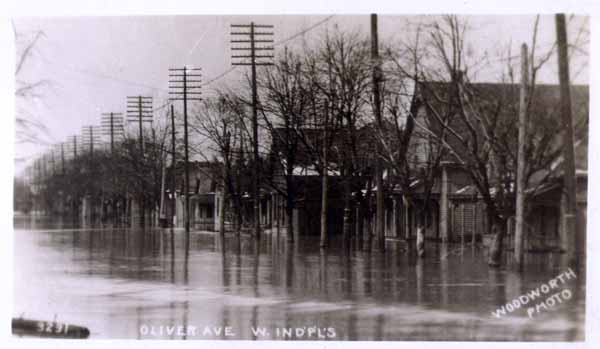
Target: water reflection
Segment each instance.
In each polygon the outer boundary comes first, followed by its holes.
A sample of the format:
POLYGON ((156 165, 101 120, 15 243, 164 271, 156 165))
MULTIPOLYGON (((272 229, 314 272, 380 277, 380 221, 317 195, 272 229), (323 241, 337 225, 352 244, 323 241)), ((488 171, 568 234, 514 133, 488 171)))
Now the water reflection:
POLYGON ((326 339, 297 334, 276 336, 284 329, 310 328, 334 329, 337 340, 583 340, 585 282, 584 275, 565 284, 573 293, 572 299, 530 319, 522 308, 498 319, 491 315, 496 309, 563 272, 566 268, 560 255, 546 254, 527 255, 523 273, 487 268, 484 249, 477 245, 428 244, 426 258, 418 259, 412 246, 402 241, 389 241, 384 253, 332 240, 330 249, 320 249, 318 239, 303 238, 290 245, 283 236, 265 235, 259 243, 245 236, 191 233, 188 240, 183 231, 176 229, 133 231, 108 227, 81 228, 71 223, 28 219, 17 223, 15 235, 15 314, 25 313, 25 317, 51 319, 56 314, 59 320, 85 325, 92 329, 92 338, 238 339, 326 339), (199 329, 212 328, 210 332, 182 333, 166 330, 175 326, 194 326, 199 329), (142 326, 153 326, 158 335, 140 332, 142 326), (252 330, 263 327, 270 333, 261 335, 252 330), (225 327, 230 327, 234 335, 225 335, 225 327))

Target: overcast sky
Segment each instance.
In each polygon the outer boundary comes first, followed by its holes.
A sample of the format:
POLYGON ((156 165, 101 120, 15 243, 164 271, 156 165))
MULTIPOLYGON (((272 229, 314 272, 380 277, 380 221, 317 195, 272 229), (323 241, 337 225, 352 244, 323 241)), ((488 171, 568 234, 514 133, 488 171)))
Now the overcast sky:
MULTIPOLYGON (((288 46, 293 49, 304 41, 318 40, 325 30, 336 25, 341 29, 359 31, 367 35, 369 28, 369 16, 312 16, 175 16, 18 18, 13 21, 15 30, 24 41, 40 30, 44 32, 18 78, 27 81, 47 80, 51 84, 40 90, 41 96, 35 101, 27 100, 27 106, 17 104, 17 108, 25 107, 48 126, 51 139, 56 142, 64 141, 68 136, 80 133, 82 125, 99 124, 100 114, 107 112, 124 112, 127 95, 152 95, 157 107, 167 98, 168 68, 186 65, 203 68, 204 82, 228 73, 204 87, 205 91, 225 85, 236 85, 244 68, 231 69, 229 41, 229 24, 254 22, 274 25, 276 51, 288 46)), ((467 39, 467 50, 475 55, 487 54, 494 58, 512 43, 512 52, 517 53, 521 42, 531 42, 535 16, 469 16, 470 30, 467 39)), ((379 16, 380 43, 390 45, 403 39, 410 33, 406 23, 422 19, 418 17, 379 16)), ((554 16, 542 16, 539 25, 538 49, 540 53, 552 45, 555 39, 554 16)), ((588 69, 582 58, 571 61, 573 83, 584 84, 588 83, 588 69)), ((557 62, 551 59, 540 73, 538 82, 557 83, 557 62)), ((481 81, 497 81, 503 64, 497 63, 478 73, 477 79, 481 81)), ((16 145, 16 155, 29 157, 43 150, 40 146, 16 145)), ((579 17, 570 22, 569 37, 574 39, 580 27, 587 22, 587 18, 579 17)), ((23 164, 16 164, 17 173, 22 168, 23 164)), ((164 113, 157 113, 154 117, 164 117, 164 113)))

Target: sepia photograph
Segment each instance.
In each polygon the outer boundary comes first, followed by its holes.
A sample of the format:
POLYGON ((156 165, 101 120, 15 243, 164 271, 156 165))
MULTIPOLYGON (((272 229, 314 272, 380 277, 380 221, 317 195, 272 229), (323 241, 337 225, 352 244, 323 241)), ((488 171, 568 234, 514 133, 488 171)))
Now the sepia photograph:
POLYGON ((176 14, 85 16, 17 16, 10 19, 14 48, 14 92, 14 126, 12 240, 11 314, 12 339, 79 339, 286 341, 584 342, 586 338, 587 253, 589 124, 590 120, 590 16, 582 13, 464 14, 241 14, 232 9, 229 15, 176 14))

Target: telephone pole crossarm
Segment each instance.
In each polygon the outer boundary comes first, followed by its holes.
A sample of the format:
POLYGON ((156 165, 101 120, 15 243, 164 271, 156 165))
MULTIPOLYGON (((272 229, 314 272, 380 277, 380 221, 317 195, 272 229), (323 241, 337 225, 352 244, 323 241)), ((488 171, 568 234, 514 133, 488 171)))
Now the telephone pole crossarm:
POLYGON ((138 134, 140 146, 140 156, 144 157, 144 146, 143 123, 153 123, 153 97, 149 96, 143 96, 139 95, 137 96, 127 96, 126 110, 128 123, 138 122, 138 134))
POLYGON ((109 137, 110 147, 111 154, 114 150, 114 143, 116 136, 122 136, 124 133, 124 122, 123 118, 122 113, 117 113, 112 112, 108 113, 102 113, 101 123, 102 131, 102 135, 109 137))

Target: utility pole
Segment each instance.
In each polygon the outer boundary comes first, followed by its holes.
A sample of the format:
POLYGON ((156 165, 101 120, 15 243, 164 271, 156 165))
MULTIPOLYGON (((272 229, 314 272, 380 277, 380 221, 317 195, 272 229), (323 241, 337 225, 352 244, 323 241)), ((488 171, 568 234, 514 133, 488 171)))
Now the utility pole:
POLYGON ((46 174, 46 168, 45 164, 46 158, 45 154, 42 154, 41 158, 39 160, 39 168, 41 184, 45 184, 46 174))
MULTIPOLYGON (((377 127, 380 133, 383 129, 381 111, 380 90, 381 72, 379 56, 378 37, 378 27, 377 14, 371 14, 371 54, 372 72, 373 94, 374 111, 377 127)), ((382 163, 380 157, 380 144, 377 140, 376 147, 375 172, 377 190, 376 193, 376 245, 380 251, 385 251, 384 213, 384 200, 382 168, 382 163)))
MULTIPOLYGON (((331 63, 329 60, 327 65, 328 71, 328 86, 330 98, 326 103, 327 107, 324 116, 323 128, 322 132, 323 140, 321 147, 322 147, 322 169, 323 173, 321 183, 321 214, 320 221, 321 225, 320 234, 320 248, 327 248, 329 242, 328 238, 327 213, 328 215, 329 199, 328 195, 329 181, 328 175, 329 169, 329 163, 328 156, 330 144, 329 139, 333 137, 333 129, 331 134, 328 132, 330 116, 334 107, 335 103, 332 99, 334 95, 334 84, 332 74, 332 68, 331 63)), ((359 238, 362 244, 362 237, 359 238)))
POLYGON ((529 70, 527 45, 524 42, 521 47, 521 79, 519 109, 518 134, 518 146, 516 196, 515 239, 514 245, 515 249, 514 257, 516 265, 518 269, 522 269, 523 257, 524 229, 524 209, 525 173, 525 145, 527 134, 527 95, 529 70))
MULTIPOLYGON (((258 140, 258 119, 257 114, 258 104, 256 74, 256 67, 273 65, 271 60, 274 58, 273 54, 257 54, 257 51, 273 51, 273 32, 264 30, 272 29, 274 25, 262 25, 252 22, 249 24, 231 24, 232 31, 231 35, 235 38, 243 37, 245 39, 233 39, 229 42, 233 44, 250 44, 250 47, 245 46, 241 47, 231 47, 232 51, 242 51, 247 54, 241 55, 232 55, 231 58, 239 61, 231 63, 235 66, 251 66, 252 100, 252 116, 253 150, 254 160, 253 169, 253 198, 254 234, 257 239, 260 239, 261 230, 260 227, 260 213, 259 209, 260 201, 260 190, 258 140), (271 44, 267 46, 256 47, 258 43, 267 44, 271 44), (234 30, 249 30, 238 32, 234 30)), ((293 241, 293 234, 288 233, 288 241, 293 241)))
POLYGON ((94 130, 92 126, 89 126, 89 135, 90 139, 89 144, 91 157, 93 158, 94 142, 94 130))
MULTIPOLYGON (((54 176, 60 175, 58 176, 64 179, 65 174, 64 151, 64 143, 62 142, 55 145, 51 151, 53 164, 53 172, 54 176), (56 163, 60 160, 60 165, 56 163), (56 159, 57 156, 60 159, 56 159)), ((58 203, 58 208, 61 214, 64 212, 64 201, 63 203, 64 193, 62 189, 58 193, 58 197, 54 201, 58 203)))
MULTIPOLYGON (((94 170, 94 146, 100 144, 100 130, 98 126, 93 126, 89 125, 82 128, 82 146, 88 146, 90 156, 87 162, 88 168, 88 175, 95 175, 94 170)), ((94 218, 94 210, 92 205, 94 192, 90 192, 90 187, 85 189, 84 202, 83 217, 89 217, 93 222, 94 218), (89 215, 87 214, 89 211, 89 215)))
POLYGON ((189 175, 189 157, 188 126, 187 101, 201 101, 201 75, 199 72, 202 68, 189 68, 185 66, 182 68, 173 68, 169 69, 169 87, 174 91, 169 91, 171 101, 179 100, 183 101, 184 129, 184 169, 185 173, 184 177, 185 203, 185 221, 186 243, 189 241, 190 224, 189 175))
POLYGON ((50 157, 49 161, 52 163, 51 168, 52 174, 53 176, 56 175, 56 165, 54 153, 54 149, 50 149, 50 157))
POLYGON ((64 176, 65 173, 65 163, 64 146, 64 142, 62 142, 60 143, 61 153, 61 171, 64 176))
MULTIPOLYGON (((124 121, 122 113, 117 113, 111 112, 109 113, 103 113, 101 119, 102 134, 109 137, 110 150, 110 154, 114 156, 114 144, 116 136, 123 136, 124 132, 124 121)), ((111 179, 111 189, 110 198, 112 205, 112 213, 115 224, 118 220, 118 215, 116 207, 116 202, 117 198, 115 190, 117 180, 115 175, 112 175, 110 181, 111 179)))
POLYGON ((99 146, 100 142, 99 136, 100 134, 100 130, 97 126, 93 126, 89 125, 82 128, 82 145, 88 145, 91 158, 93 158, 94 146, 95 145, 99 146))
POLYGON ((47 156, 48 155, 44 154, 42 156, 42 174, 44 181, 46 181, 48 176, 48 168, 47 170, 48 164, 47 165, 48 161, 47 156))
POLYGON ((55 149, 57 153, 56 156, 60 158, 60 167, 57 165, 55 166, 60 168, 60 171, 61 175, 65 175, 64 156, 64 143, 62 142, 54 145, 53 152, 53 154, 55 149))
POLYGON ((171 222, 174 227, 174 220, 176 216, 176 141, 175 134, 176 136, 175 125, 174 107, 171 103, 170 107, 171 127, 171 146, 172 182, 172 213, 171 222))
POLYGON ((563 227, 567 230, 563 233, 567 240, 567 258, 570 265, 578 265, 578 233, 576 217, 577 212, 575 167, 574 158, 574 146, 573 127, 570 88, 570 83, 568 55, 568 45, 565 18, 565 14, 555 14, 558 49, 559 81, 560 85, 561 111, 563 122, 563 146, 564 168, 564 185, 563 194, 566 200, 566 209, 563 215, 564 223, 563 227))
POLYGON ((328 200, 328 173, 329 169, 328 164, 328 133, 327 131, 329 115, 329 110, 327 110, 324 116, 325 117, 323 129, 322 158, 322 169, 323 173, 322 178, 321 202, 320 233, 320 248, 326 248, 328 245, 327 216, 328 200))
POLYGON ((40 159, 36 158, 33 165, 34 171, 34 185, 34 205, 33 209, 34 215, 37 215, 38 210, 39 211, 41 199, 41 178, 40 159))
MULTIPOLYGON (((152 97, 138 95, 140 96, 127 96, 126 110, 127 114, 127 121, 133 123, 137 122, 138 128, 140 151, 140 160, 143 161, 144 157, 144 144, 143 123, 147 122, 151 123, 153 118, 152 102, 152 97)), ((146 220, 145 211, 145 193, 146 189, 143 174, 140 177, 140 190, 138 200, 140 216, 140 225, 142 229, 145 227, 146 220)))
POLYGON ((114 142, 115 136, 122 136, 124 132, 123 121, 122 113, 115 113, 112 112, 108 113, 103 113, 101 118, 102 134, 109 137, 110 141, 110 150, 112 154, 114 151, 114 142))
POLYGON ((77 136, 75 135, 69 137, 67 141, 71 143, 71 146, 73 158, 74 160, 77 156, 77 136))
POLYGON ((127 116, 128 122, 137 122, 139 130, 140 154, 142 159, 144 155, 144 148, 143 125, 144 122, 152 122, 153 115, 152 104, 152 97, 148 96, 143 96, 127 96, 127 116))

